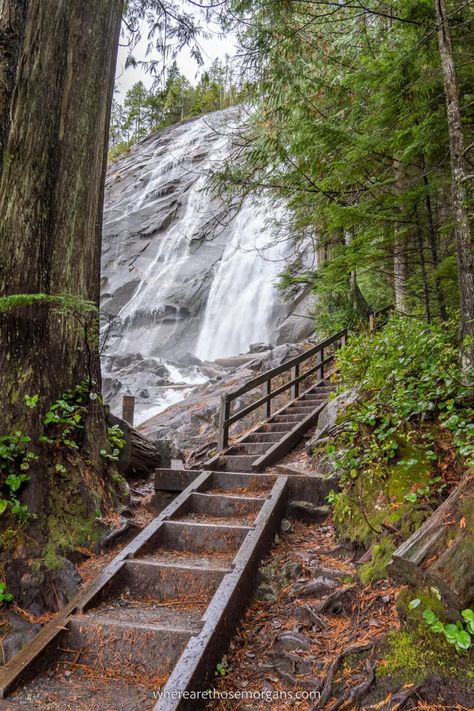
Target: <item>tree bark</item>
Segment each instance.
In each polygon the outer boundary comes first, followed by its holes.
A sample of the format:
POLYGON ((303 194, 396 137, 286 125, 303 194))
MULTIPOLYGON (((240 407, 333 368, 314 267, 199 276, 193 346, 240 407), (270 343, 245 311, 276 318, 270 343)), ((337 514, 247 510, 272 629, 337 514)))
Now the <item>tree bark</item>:
MULTIPOLYGON (((431 198, 429 191, 429 182, 426 173, 426 163, 422 155, 423 180, 426 190, 425 199, 428 227, 428 241, 431 254, 431 259, 434 271, 436 271, 439 265, 438 240, 434 222, 431 198)), ((438 303, 440 317, 445 322, 448 318, 443 290, 440 278, 435 273, 434 282, 436 295, 438 303)))
MULTIPOLYGON (((122 5, 121 0, 30 0, 25 38, 19 62, 11 111, 11 123, 6 150, 8 155, 0 183, 0 296, 24 293, 55 295, 68 293, 99 304, 101 229, 108 132, 122 5)), ((0 315, 0 434, 19 428, 36 439, 41 432, 41 415, 66 389, 88 379, 100 393, 100 369, 97 320, 88 316, 87 333, 79 320, 44 303, 13 309, 0 315), (24 395, 40 394, 38 411, 25 408, 24 395)), ((97 449, 106 427, 103 410, 97 400, 91 403, 86 425, 86 442, 93 462, 100 460, 97 449)), ((41 512, 48 495, 45 462, 40 459, 32 470, 26 498, 31 511, 41 512)))
POLYGON ((423 294, 423 299, 425 311, 425 316, 427 323, 431 323, 431 312, 429 288, 425 257, 424 252, 424 243, 423 234, 420 223, 418 212, 415 206, 416 223, 417 221, 416 230, 416 238, 419 252, 421 273, 423 294))
MULTIPOLYGON (((367 319, 370 312, 370 307, 360 289, 358 282, 356 269, 350 271, 348 282, 348 291, 350 304, 355 314, 365 319, 367 319)), ((352 240, 352 234, 346 230, 343 234, 343 239, 345 247, 350 247, 352 240)))
MULTIPOLYGON (((408 280, 409 275, 408 252, 408 240, 407 227, 401 222, 399 226, 395 228, 395 235, 393 249, 393 276, 395 303, 395 309, 398 313, 405 314, 409 313, 409 303, 408 280)), ((406 184, 403 165, 397 159, 394 166, 397 191, 402 195, 406 187, 406 184)), ((401 221, 406 219, 406 210, 401 206, 399 210, 401 221)))
POLYGON ((28 0, 0 0, 0 177, 2 172, 5 148, 9 130, 11 101, 13 93, 19 57, 25 30, 28 4, 28 0))
POLYGON ((445 604, 448 615, 456 617, 457 613, 471 604, 474 599, 474 534, 473 529, 474 507, 474 475, 467 476, 443 503, 421 527, 394 552, 391 567, 393 574, 404 582, 417 586, 437 587, 445 604))
POLYGON ((460 335, 463 340, 462 353, 463 368, 474 367, 474 257, 468 209, 469 199, 469 180, 466 167, 464 139, 461 120, 459 94, 453 56, 451 39, 446 9, 445 0, 435 0, 435 7, 438 26, 438 39, 446 102, 452 178, 452 200, 461 311, 460 335))

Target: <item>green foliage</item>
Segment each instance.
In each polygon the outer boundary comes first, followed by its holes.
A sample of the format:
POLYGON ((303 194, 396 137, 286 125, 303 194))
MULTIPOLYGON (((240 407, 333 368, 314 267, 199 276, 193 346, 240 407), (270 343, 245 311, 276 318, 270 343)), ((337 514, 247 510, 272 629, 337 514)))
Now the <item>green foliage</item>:
MULTIPOLYGON (((277 205, 283 200, 290 209, 291 227, 288 231, 296 252, 293 274, 285 281, 291 285, 303 278, 318 293, 317 328, 330 333, 342 325, 351 325, 363 312, 364 298, 375 309, 393 300, 394 253, 405 255, 407 263, 404 281, 407 297, 403 310, 431 317, 459 305, 450 201, 451 171, 445 157, 449 151, 448 127, 433 3, 404 0, 391 9, 378 0, 363 9, 350 3, 335 5, 330 13, 327 5, 310 2, 281 2, 277 0, 227 0, 223 15, 229 29, 236 17, 243 23, 239 36, 244 71, 253 81, 246 127, 237 129, 234 153, 216 177, 216 185, 238 197, 251 192, 265 192, 277 205), (299 257, 305 251, 311 258, 317 250, 319 258, 310 265, 299 257), (433 208, 443 203, 445 212, 433 208), (361 294, 353 288, 357 281, 361 294)), ((461 95, 466 145, 471 147, 474 136, 474 105, 470 98, 473 88, 468 47, 474 35, 469 8, 448 2, 447 7, 456 60, 456 71, 461 95)))
POLYGON ((129 141, 125 140, 121 140, 111 147, 108 153, 108 161, 112 162, 121 156, 128 153, 133 143, 129 141))
POLYGON ((445 455, 438 447, 441 439, 456 452, 460 464, 468 467, 473 463, 474 443, 472 385, 460 371, 454 324, 428 326, 417 320, 392 316, 386 327, 372 336, 365 334, 351 338, 348 344, 337 353, 341 372, 341 390, 355 387, 358 392, 357 401, 346 410, 337 435, 316 453, 328 456, 341 475, 341 491, 330 497, 339 531, 351 539, 366 543, 382 533, 385 526, 399 526, 405 536, 419 523, 427 504, 437 504, 444 494, 445 484, 437 461, 445 455))
POLYGON ((64 294, 50 295, 38 293, 32 294, 18 294, 0 297, 0 313, 9 311, 16 308, 37 305, 48 304, 53 306, 63 312, 77 312, 83 314, 97 312, 97 306, 92 302, 86 300, 81 297, 70 294, 64 294))
POLYGON ((125 440, 124 433, 118 425, 114 425, 108 428, 107 431, 110 447, 110 451, 103 449, 99 452, 103 458, 112 462, 116 462, 119 460, 121 451, 125 448, 125 440))
MULTIPOLYGON (((459 367, 455 323, 428 327, 420 321, 393 316, 389 323, 372 338, 362 335, 352 338, 349 343, 338 355, 344 387, 357 386, 364 394, 363 402, 359 402, 353 409, 352 427, 355 441, 358 433, 368 427, 377 440, 377 447, 387 461, 395 458, 399 446, 396 437, 397 433, 410 431, 411 426, 436 419, 441 427, 451 432, 454 445, 468 466, 474 463, 474 408, 469 405, 474 373, 462 374, 459 367)), ((435 452, 427 448, 426 453, 428 458, 436 460, 435 452)), ((411 463, 398 459, 398 466, 405 467, 411 463)), ((363 463, 363 459, 356 458, 355 465, 363 463)))
MULTIPOLYGON (((474 635, 474 611, 470 609, 463 610, 461 614, 462 619, 454 623, 444 623, 433 610, 428 607, 423 610, 423 619, 430 630, 434 633, 442 634, 448 643, 453 645, 458 653, 461 654, 467 651, 471 648, 472 642, 471 635, 474 635)), ((409 609, 417 609, 422 601, 418 597, 410 602, 409 609)))
POLYGON ((129 89, 125 97, 123 106, 115 99, 112 107, 109 160, 114 160, 129 150, 131 146, 152 132, 180 121, 234 105, 243 98, 243 90, 237 86, 230 60, 227 56, 224 64, 217 58, 202 75, 197 85, 193 87, 179 70, 175 61, 170 64, 164 85, 156 80, 151 89, 147 90, 142 81, 137 83, 129 89))
POLYGON ((29 479, 28 471, 37 457, 30 449, 30 438, 20 431, 6 435, 0 436, 0 516, 4 515, 7 510, 22 523, 27 518, 27 507, 19 502, 18 496, 21 485, 29 479))
POLYGON ((43 419, 43 423, 45 426, 45 442, 50 444, 63 445, 68 448, 75 450, 79 449, 78 438, 83 428, 83 420, 89 399, 89 387, 88 383, 84 382, 79 384, 72 389, 66 391, 59 400, 54 403, 46 413, 43 419))
POLYGON ((7 590, 6 583, 2 582, 0 582, 0 604, 4 603, 5 602, 10 602, 14 599, 12 594, 7 592, 7 590))
POLYGON ((387 649, 382 660, 377 669, 377 676, 393 675, 400 678, 402 682, 413 683, 421 681, 428 675, 448 676, 459 679, 466 688, 472 688, 473 684, 472 659, 472 650, 460 655, 455 651, 455 646, 448 643, 443 634, 437 638, 437 643, 433 645, 433 636, 426 624, 422 623, 411 628, 389 633, 387 641, 387 649))
POLYGON ((214 672, 214 676, 217 677, 223 677, 227 675, 228 673, 228 664, 226 658, 224 658, 221 662, 217 664, 214 672))

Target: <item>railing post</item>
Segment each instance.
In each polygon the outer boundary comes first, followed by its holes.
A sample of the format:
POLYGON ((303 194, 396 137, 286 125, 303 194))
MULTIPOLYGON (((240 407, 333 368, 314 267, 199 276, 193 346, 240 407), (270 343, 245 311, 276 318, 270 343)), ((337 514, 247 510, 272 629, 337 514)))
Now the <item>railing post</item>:
POLYGON ((324 348, 321 348, 319 355, 319 361, 317 362, 321 363, 321 365, 319 369, 319 371, 317 371, 317 377, 320 381, 324 379, 324 366, 323 362, 324 358, 324 348))
MULTIPOLYGON (((299 395, 299 381, 298 383, 294 383, 291 387, 291 399, 296 399, 299 395)), ((295 364, 291 369, 291 380, 293 380, 299 377, 299 364, 295 364)))
POLYGON ((219 417, 218 436, 218 451, 221 451, 227 448, 229 439, 229 426, 227 422, 230 415, 230 401, 226 392, 221 397, 221 404, 219 417))
POLYGON ((348 338, 348 332, 347 328, 345 329, 344 330, 341 339, 341 347, 345 346, 347 344, 348 338))
MULTIPOLYGON (((271 378, 263 383, 263 396, 267 396, 271 394, 271 378)), ((271 417, 271 399, 270 399, 264 404, 264 409, 266 419, 271 417)))
POLYGON ((122 419, 133 427, 134 421, 135 400, 135 396, 124 395, 122 403, 122 419))

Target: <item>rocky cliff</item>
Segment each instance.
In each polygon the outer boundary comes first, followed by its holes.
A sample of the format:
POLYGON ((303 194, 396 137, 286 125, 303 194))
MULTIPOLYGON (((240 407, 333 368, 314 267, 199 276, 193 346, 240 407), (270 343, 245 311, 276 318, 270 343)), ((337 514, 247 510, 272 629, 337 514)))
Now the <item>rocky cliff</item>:
POLYGON ((312 298, 300 293, 292 304, 284 301, 274 286, 288 247, 278 244, 273 231, 269 206, 252 198, 246 199, 235 219, 230 220, 224 205, 208 190, 209 169, 226 160, 230 133, 239 117, 232 108, 165 129, 142 141, 109 166, 106 187, 102 271, 102 309, 109 321, 104 366, 104 392, 114 411, 118 412, 122 394, 132 394, 138 397, 138 413, 141 420, 180 399, 193 387, 209 379, 201 362, 247 352, 253 342, 276 344, 295 342, 308 335, 314 326, 308 317, 313 305, 312 298))

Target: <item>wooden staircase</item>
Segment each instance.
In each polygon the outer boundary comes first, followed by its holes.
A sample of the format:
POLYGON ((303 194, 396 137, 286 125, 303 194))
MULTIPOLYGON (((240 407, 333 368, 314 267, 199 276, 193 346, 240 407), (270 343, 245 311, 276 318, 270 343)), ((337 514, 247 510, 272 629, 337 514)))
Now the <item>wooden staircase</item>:
POLYGON ((212 680, 216 663, 223 657, 234 628, 252 592, 259 563, 272 542, 284 513, 289 496, 298 490, 321 504, 327 492, 321 477, 259 473, 264 467, 277 461, 293 447, 318 418, 335 385, 327 378, 334 373, 334 353, 348 338, 344 330, 297 357, 261 375, 223 397, 219 427, 219 453, 205 464, 206 471, 162 470, 157 489, 168 483, 184 490, 108 564, 104 571, 83 591, 45 625, 32 641, 0 670, 0 711, 15 711, 44 707, 54 711, 111 711, 180 711, 205 707, 184 694, 207 688, 212 680), (261 406, 265 409, 263 421, 235 442, 229 443, 229 427, 261 406), (231 404, 242 395, 263 386, 263 395, 232 414, 231 404), (291 400, 272 413, 272 400, 289 390, 291 400), (272 390, 272 381, 287 372, 291 379, 272 390), (304 382, 307 390, 299 393, 304 382))
POLYGON ((330 395, 335 389, 335 385, 328 380, 322 380, 311 387, 300 396, 290 402, 249 433, 245 435, 221 453, 207 462, 205 466, 215 470, 239 472, 259 471, 278 460, 297 445, 307 430, 316 424, 320 413, 326 404, 330 395))

